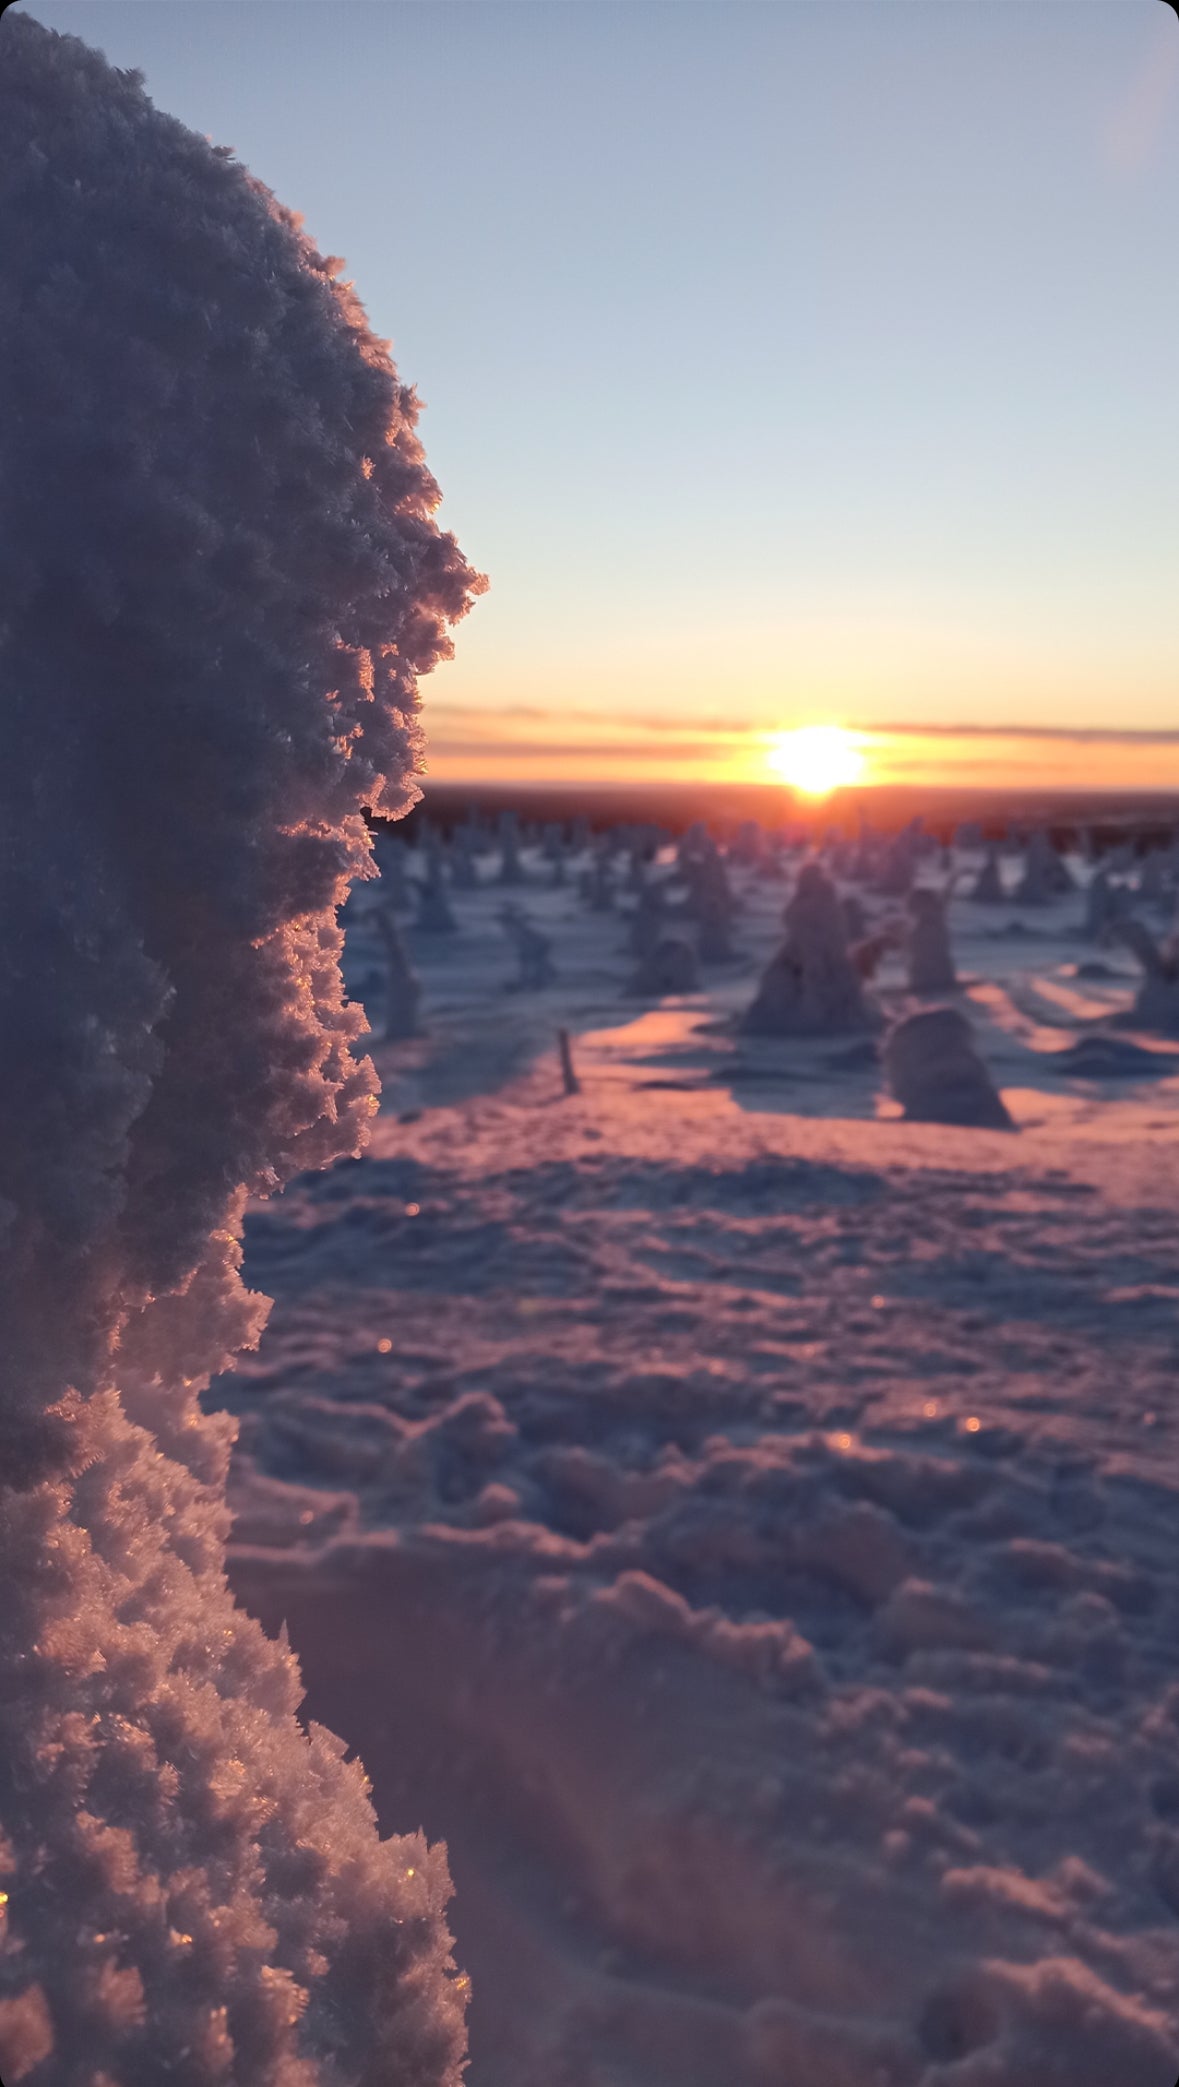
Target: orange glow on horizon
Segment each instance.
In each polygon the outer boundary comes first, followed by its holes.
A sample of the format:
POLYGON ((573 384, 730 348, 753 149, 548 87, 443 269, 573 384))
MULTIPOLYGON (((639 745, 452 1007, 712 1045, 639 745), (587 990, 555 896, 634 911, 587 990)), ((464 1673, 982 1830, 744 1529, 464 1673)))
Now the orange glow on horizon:
POLYGON ((845 788, 870 791, 878 787, 1179 792, 1179 733, 1111 732, 1092 738, 1085 730, 942 727, 810 726, 774 731, 763 718, 725 720, 672 713, 663 717, 539 706, 515 713, 427 702, 423 707, 428 763, 427 790, 431 784, 717 785, 786 783, 801 792, 822 777, 820 796, 845 788), (819 741, 819 748, 849 746, 860 762, 854 777, 816 762, 805 784, 795 757, 802 734, 839 733, 834 742, 819 741))

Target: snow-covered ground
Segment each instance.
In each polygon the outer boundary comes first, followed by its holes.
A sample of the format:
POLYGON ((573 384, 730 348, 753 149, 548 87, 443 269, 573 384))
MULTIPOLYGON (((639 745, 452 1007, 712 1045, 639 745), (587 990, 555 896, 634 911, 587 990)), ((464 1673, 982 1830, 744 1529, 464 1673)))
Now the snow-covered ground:
MULTIPOLYGON (((232 1483, 234 1588, 271 1631, 285 1618, 307 1682, 307 1708, 360 1752, 385 1830, 423 1829, 449 1846, 457 1952, 472 1981, 470 2087, 1169 2087, 1179 2066, 1179 1526, 1174 1397, 1179 1346, 1179 1054, 1163 1039, 1100 1029, 1138 981, 1131 958, 1078 940, 1079 893, 1039 909, 951 904, 964 1007, 1017 1132, 905 1124, 885 1098, 872 1042, 743 1039, 730 1027, 776 941, 787 884, 740 873, 735 962, 705 969, 702 991, 653 1005, 621 997, 632 964, 621 916, 592 913, 532 855, 527 886, 452 893, 458 932, 406 935, 423 984, 423 1038, 374 1048, 385 1096, 366 1157, 297 1183, 249 1219, 246 1275, 277 1302, 260 1350, 209 1395, 242 1416, 232 1483), (504 991, 514 960, 495 912, 508 895, 552 934, 557 983, 530 993, 504 991), (1151 1059, 1061 1057, 1096 1032, 1162 1055, 1151 1059), (569 1029, 581 1093, 562 1093, 557 1027, 569 1029)), ((358 919, 347 965, 379 1028, 379 948, 358 919)), ((879 983, 889 1013, 910 1005, 892 958, 879 983)))

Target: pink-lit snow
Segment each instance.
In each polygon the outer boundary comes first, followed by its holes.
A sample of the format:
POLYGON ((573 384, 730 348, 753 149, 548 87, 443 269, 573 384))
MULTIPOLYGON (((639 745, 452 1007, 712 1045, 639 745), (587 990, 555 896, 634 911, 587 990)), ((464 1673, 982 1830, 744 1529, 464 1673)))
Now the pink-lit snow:
MULTIPOLYGON (((620 996, 631 964, 621 914, 590 910, 526 848, 521 905, 552 939, 558 982, 516 994, 491 860, 446 942, 406 929, 423 988, 423 1037, 373 1049, 385 1092, 369 1151, 257 1208, 247 1226, 246 1276, 278 1301, 258 1352, 211 1392, 242 1418, 231 1483, 233 1588, 272 1632, 287 1620, 315 1716, 359 1751, 384 1831, 423 1831, 448 1847, 457 1956, 472 1981, 470 2087, 1172 2087, 1179 2056, 1179 1483, 1172 1422, 1179 1319, 1175 1194, 1179 1064, 1164 1040, 1100 1026, 1132 999, 1137 979, 1120 951, 1080 978, 1082 895, 1051 901, 1018 933, 1016 908, 949 907, 962 1006, 1017 1133, 899 1122, 870 1043, 740 1036, 735 1024, 780 933, 785 885, 737 869, 736 962, 706 970, 703 990, 640 1012, 620 996), (555 1035, 569 1029, 581 1093, 564 1095, 555 1035)), ((344 966, 381 1026, 375 945, 356 924, 344 966)), ((899 948, 872 985, 890 1017, 915 1006, 899 948)))

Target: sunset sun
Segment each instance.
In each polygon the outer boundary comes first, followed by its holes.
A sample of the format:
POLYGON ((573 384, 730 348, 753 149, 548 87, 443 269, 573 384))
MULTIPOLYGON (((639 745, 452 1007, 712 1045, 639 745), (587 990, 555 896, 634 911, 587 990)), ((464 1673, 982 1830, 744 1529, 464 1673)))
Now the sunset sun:
POLYGON ((861 780, 865 767, 865 760, 855 734, 835 725, 814 725, 777 734, 768 746, 767 763, 785 783, 806 796, 822 797, 841 787, 861 780))

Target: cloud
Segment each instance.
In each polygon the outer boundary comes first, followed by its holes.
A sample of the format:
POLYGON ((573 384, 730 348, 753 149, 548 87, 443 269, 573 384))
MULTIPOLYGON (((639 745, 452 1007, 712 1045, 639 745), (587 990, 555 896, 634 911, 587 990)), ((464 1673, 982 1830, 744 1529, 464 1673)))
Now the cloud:
POLYGON ((981 738, 993 740, 1023 739, 1064 742, 1077 745, 1100 744, 1126 746, 1179 745, 1179 728, 1128 728, 1060 725, 915 722, 866 723, 854 729, 878 737, 961 738, 981 738))
MULTIPOLYGON (((473 705, 432 705, 428 754, 446 760, 516 754, 528 761, 548 757, 582 761, 596 757, 615 762, 638 756, 672 762, 713 759, 720 751, 756 753, 777 730, 761 719, 664 717, 618 711, 547 710, 540 706, 497 707, 492 713, 473 705), (514 729, 517 721, 551 726, 549 733, 530 731, 525 737, 514 729), (576 735, 576 726, 594 728, 576 735)), ((995 723, 983 721, 863 720, 849 722, 847 728, 872 741, 896 740, 1034 742, 1064 746, 1106 745, 1128 749, 1179 746, 1179 729, 1167 727, 1103 727, 1067 724, 995 723)))
MULTIPOLYGON (((630 761, 645 750, 636 739, 572 741, 561 740, 439 737, 430 740, 430 752, 440 758, 453 759, 507 755, 528 760, 550 757, 572 760, 600 759, 612 762, 630 761)), ((672 761, 709 760, 717 751, 715 739, 668 739, 660 743, 657 751, 660 759, 672 761)))
POLYGON ((342 998, 336 906, 369 861, 364 809, 396 815, 418 795, 418 678, 451 653, 450 629, 484 584, 432 518, 439 497, 416 434, 417 405, 333 264, 243 166, 152 107, 138 78, 10 8, 0 27, 0 604, 0 1109, 0 1580, 0 1880, 9 1896, 0 1953, 0 2075, 15 2080, 51 2058, 55 2079, 160 2079, 181 2061, 189 2081, 396 2079, 458 2087, 463 1999, 449 1976, 444 1852, 378 1839, 362 1776, 331 1735, 297 1725, 298 1667, 231 1603, 223 1572, 231 1421, 201 1414, 199 1391, 260 1329, 267 1305, 241 1287, 238 1236, 244 1199, 361 1145, 376 1078, 355 1047, 364 1021, 342 998))

